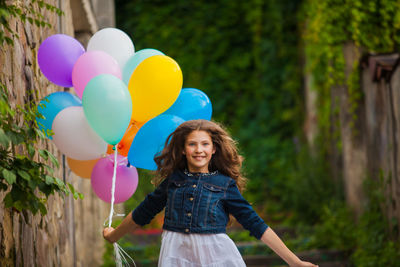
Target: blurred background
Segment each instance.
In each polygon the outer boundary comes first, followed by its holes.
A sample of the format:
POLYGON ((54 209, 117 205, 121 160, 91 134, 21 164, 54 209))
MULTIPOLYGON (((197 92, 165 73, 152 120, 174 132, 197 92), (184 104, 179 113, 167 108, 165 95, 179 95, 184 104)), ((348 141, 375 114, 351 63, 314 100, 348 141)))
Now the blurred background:
MULTIPOLYGON (((257 0, 239 1, 225 0, 184 1, 147 0, 85 1, 72 0, 68 1, 48 1, 66 13, 59 19, 56 15, 51 24, 59 26, 52 31, 70 33, 83 43, 100 28, 115 27, 124 31, 132 38, 136 51, 147 48, 154 48, 173 58, 182 67, 184 87, 198 88, 209 96, 213 107, 213 120, 223 123, 237 142, 244 159, 244 172, 249 181, 244 195, 260 215, 281 237, 291 250, 304 259, 323 266, 400 266, 400 168, 399 163, 400 141, 400 74, 399 61, 400 39, 400 0, 257 0)), ((159 214, 150 225, 124 238, 119 244, 134 258, 137 266, 156 266, 159 250, 163 214, 159 214)), ((285 265, 271 250, 245 232, 237 222, 227 229, 249 266, 280 266, 285 265)), ((134 196, 121 207, 127 213, 134 209, 154 187, 151 183, 151 172, 139 170, 139 186, 134 196)), ((86 263, 76 246, 71 246, 75 266, 114 266, 111 245, 101 250, 102 256, 86 263)), ((13 256, 4 250, 5 258, 14 260, 29 255, 22 252, 13 256)), ((71 224, 80 232, 83 228, 73 218, 71 224)), ((71 212, 77 216, 77 210, 84 214, 84 205, 71 212)), ((75 181, 74 185, 84 193, 83 185, 75 181)), ((92 239, 97 243, 106 244, 100 237, 92 239)), ((52 30, 41 31, 40 36, 48 34, 52 30)), ((2 75, 2 82, 13 75, 2 75)), ((16 18, 11 27, 19 27, 16 18)), ((0 226, 6 224, 6 219, 0 219, 0 226)), ((15 31, 28 31, 26 27, 15 31)))
MULTIPOLYGON (((400 266, 399 238, 400 200, 399 168, 397 155, 399 138, 396 125, 400 122, 399 104, 400 74, 397 68, 400 39, 400 1, 351 1, 339 0, 317 1, 259 1, 132 1, 116 0, 116 26, 132 36, 137 50, 145 48, 156 48, 174 58, 182 68, 185 87, 199 88, 208 94, 213 104, 213 119, 223 123, 238 142, 241 153, 245 156, 244 169, 249 181, 245 195, 268 224, 278 231, 290 247, 297 252, 319 250, 322 255, 319 261, 331 261, 338 266, 400 266)), ((267 255, 272 253, 234 226, 230 233, 244 255, 267 255)), ((126 207, 133 209, 151 186, 141 179, 140 189, 126 207)))

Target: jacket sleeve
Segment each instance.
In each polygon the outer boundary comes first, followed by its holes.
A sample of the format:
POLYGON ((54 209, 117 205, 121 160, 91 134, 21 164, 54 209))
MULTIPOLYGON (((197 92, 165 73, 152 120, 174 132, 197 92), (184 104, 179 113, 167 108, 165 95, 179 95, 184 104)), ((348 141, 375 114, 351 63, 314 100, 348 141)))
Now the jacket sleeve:
POLYGON ((246 201, 239 191, 235 181, 233 179, 227 189, 225 204, 228 212, 234 216, 237 220, 245 229, 250 231, 250 234, 254 236, 259 240, 268 227, 268 225, 258 215, 254 210, 250 204, 246 201))
POLYGON ((167 193, 168 179, 165 179, 154 191, 146 196, 146 197, 132 213, 132 218, 135 223, 141 226, 148 224, 155 216, 157 214, 162 211, 166 204, 167 198, 167 193))

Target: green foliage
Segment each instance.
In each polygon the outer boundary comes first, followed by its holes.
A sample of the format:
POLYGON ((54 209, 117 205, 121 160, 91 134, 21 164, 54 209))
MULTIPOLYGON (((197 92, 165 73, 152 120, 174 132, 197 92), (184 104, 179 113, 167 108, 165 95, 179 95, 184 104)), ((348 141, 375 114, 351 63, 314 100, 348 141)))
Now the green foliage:
POLYGON ((294 213, 290 220, 294 226, 299 223, 314 224, 320 221, 323 217, 325 206, 328 206, 333 200, 342 200, 344 196, 341 188, 341 184, 334 180, 330 173, 330 168, 321 151, 316 151, 313 156, 307 146, 301 146, 298 152, 296 162, 294 163, 295 171, 286 179, 286 193, 282 197, 282 202, 285 210, 292 210, 294 213))
POLYGON ((12 17, 22 21, 23 23, 28 22, 37 26, 38 27, 50 27, 52 26, 47 20, 43 14, 43 11, 46 10, 55 13, 60 16, 64 13, 61 10, 54 6, 49 4, 42 0, 33 0, 22 3, 21 1, 14 1, 0 0, 0 46, 2 46, 6 43, 12 46, 13 42, 13 38, 18 38, 17 32, 13 30, 10 26, 9 21, 12 17), (8 37, 6 33, 10 34, 8 37))
POLYGON ((72 193, 74 198, 83 197, 80 193, 76 192, 71 184, 65 185, 63 181, 54 176, 54 169, 60 167, 57 159, 48 151, 44 149, 37 149, 35 146, 39 138, 45 138, 35 123, 35 117, 41 116, 38 112, 34 102, 29 102, 25 105, 12 108, 4 85, 0 83, 0 186, 0 190, 7 192, 4 201, 6 208, 13 208, 18 211, 30 210, 34 215, 39 211, 43 216, 48 212, 45 205, 48 197, 55 192, 65 194, 72 193), (42 162, 51 162, 49 164, 42 162))
POLYGON ((350 102, 350 113, 356 121, 355 113, 362 96, 359 81, 359 67, 357 61, 347 78, 345 76, 345 63, 343 51, 343 46, 348 43, 354 43, 359 51, 364 51, 370 53, 384 53, 396 51, 400 48, 400 15, 399 2, 395 0, 372 0, 368 1, 358 0, 329 0, 325 1, 307 0, 302 6, 301 19, 303 23, 303 38, 306 56, 307 68, 314 78, 313 86, 318 93, 318 120, 321 131, 325 138, 330 138, 329 131, 332 122, 331 103, 331 90, 335 90, 334 86, 347 85, 350 102))
MULTIPOLYGON (((47 198, 56 192, 62 195, 71 193, 75 199, 84 197, 70 184, 65 185, 63 181, 53 175, 54 169, 60 167, 57 159, 48 151, 44 149, 37 149, 37 141, 46 138, 36 124, 35 117, 42 117, 37 110, 36 103, 32 100, 28 100, 24 106, 17 105, 13 108, 10 102, 6 87, 0 82, 0 190, 7 192, 4 202, 6 208, 12 208, 17 211, 30 211, 34 214, 40 211, 41 215, 45 215, 47 211, 46 206, 47 198)), ((18 38, 17 33, 9 26, 9 19, 16 18, 24 22, 28 22, 39 27, 52 27, 41 12, 44 9, 62 15, 62 11, 55 7, 40 0, 33 0, 28 3, 0 0, 0 43, 2 47, 6 43, 13 46, 13 38, 18 38)), ((27 99, 35 99, 30 94, 27 99)))
POLYGON ((357 239, 356 244, 356 248, 352 256, 352 260, 356 266, 378 266, 400 266, 400 245, 398 241, 397 224, 398 222, 391 218, 387 218, 384 212, 385 202, 386 202, 384 193, 390 179, 382 174, 376 179, 368 178, 364 185, 365 191, 368 197, 368 201, 365 213, 361 217, 355 232, 357 239), (388 222, 392 219, 391 223, 388 222))
POLYGON ((378 179, 369 178, 365 180, 364 192, 367 196, 368 201, 365 206, 364 211, 358 220, 355 219, 353 214, 344 201, 331 200, 332 202, 324 206, 318 223, 312 227, 305 225, 298 227, 299 236, 296 238, 286 243, 298 249, 296 250, 304 250, 316 248, 338 249, 348 253, 350 261, 357 267, 371 266, 400 266, 400 246, 396 238, 397 223, 392 223, 393 230, 389 228, 389 222, 382 209, 384 207, 385 199, 384 193, 387 180, 382 176, 378 179))
POLYGON ((333 201, 328 205, 323 207, 323 211, 320 219, 321 223, 315 226, 314 230, 315 232, 308 246, 311 247, 334 249, 339 249, 345 251, 351 251, 356 245, 356 228, 352 213, 344 202, 333 201))

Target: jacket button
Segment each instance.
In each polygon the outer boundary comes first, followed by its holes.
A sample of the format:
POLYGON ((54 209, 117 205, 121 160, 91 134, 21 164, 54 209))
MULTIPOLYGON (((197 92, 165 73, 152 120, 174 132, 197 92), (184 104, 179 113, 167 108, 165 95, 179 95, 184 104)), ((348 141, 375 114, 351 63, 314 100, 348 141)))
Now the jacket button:
POLYGON ((185 229, 185 232, 188 233, 189 231, 189 229, 185 229))
POLYGON ((189 216, 193 215, 191 213, 187 213, 187 216, 191 217, 189 216))
POLYGON ((195 199, 192 197, 188 200, 193 201, 195 199))
POLYGON ((191 187, 196 188, 198 186, 195 184, 191 187))

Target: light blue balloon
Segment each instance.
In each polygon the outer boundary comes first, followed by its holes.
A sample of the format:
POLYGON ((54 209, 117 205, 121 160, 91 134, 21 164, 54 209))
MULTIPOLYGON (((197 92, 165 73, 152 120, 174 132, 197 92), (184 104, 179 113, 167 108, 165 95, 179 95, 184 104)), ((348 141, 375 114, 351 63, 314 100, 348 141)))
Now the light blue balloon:
POLYGON ((126 63, 123 69, 122 74, 124 83, 127 85, 129 84, 129 81, 132 74, 138 65, 144 60, 152 56, 157 55, 163 55, 165 54, 160 51, 155 49, 148 48, 150 49, 143 49, 136 52, 132 55, 126 63))
POLYGON ((172 115, 159 115, 149 121, 141 127, 135 136, 132 142, 130 149, 128 153, 128 160, 130 164, 136 167, 151 170, 156 170, 157 166, 154 160, 155 155, 160 152, 161 152, 164 147, 167 138, 180 124, 184 122, 182 118, 172 115))
POLYGON ((38 107, 38 112, 45 118, 36 117, 36 121, 39 128, 49 139, 52 139, 51 132, 53 122, 58 113, 62 110, 68 107, 73 106, 81 106, 82 104, 81 100, 76 96, 68 92, 55 92, 48 95, 39 102, 38 107))
POLYGON ((109 74, 101 74, 90 80, 86 86, 82 98, 82 102, 85 115, 90 125, 98 135, 111 145, 117 144, 122 138, 130 122, 132 111, 132 101, 127 87, 120 79, 113 75, 109 74))
POLYGON ((192 120, 199 119, 210 120, 212 116, 212 105, 210 100, 206 94, 199 89, 191 88, 185 88, 181 90, 181 91, 177 99, 171 107, 166 111, 162 114, 168 114, 175 115, 184 119, 185 120, 192 120))

